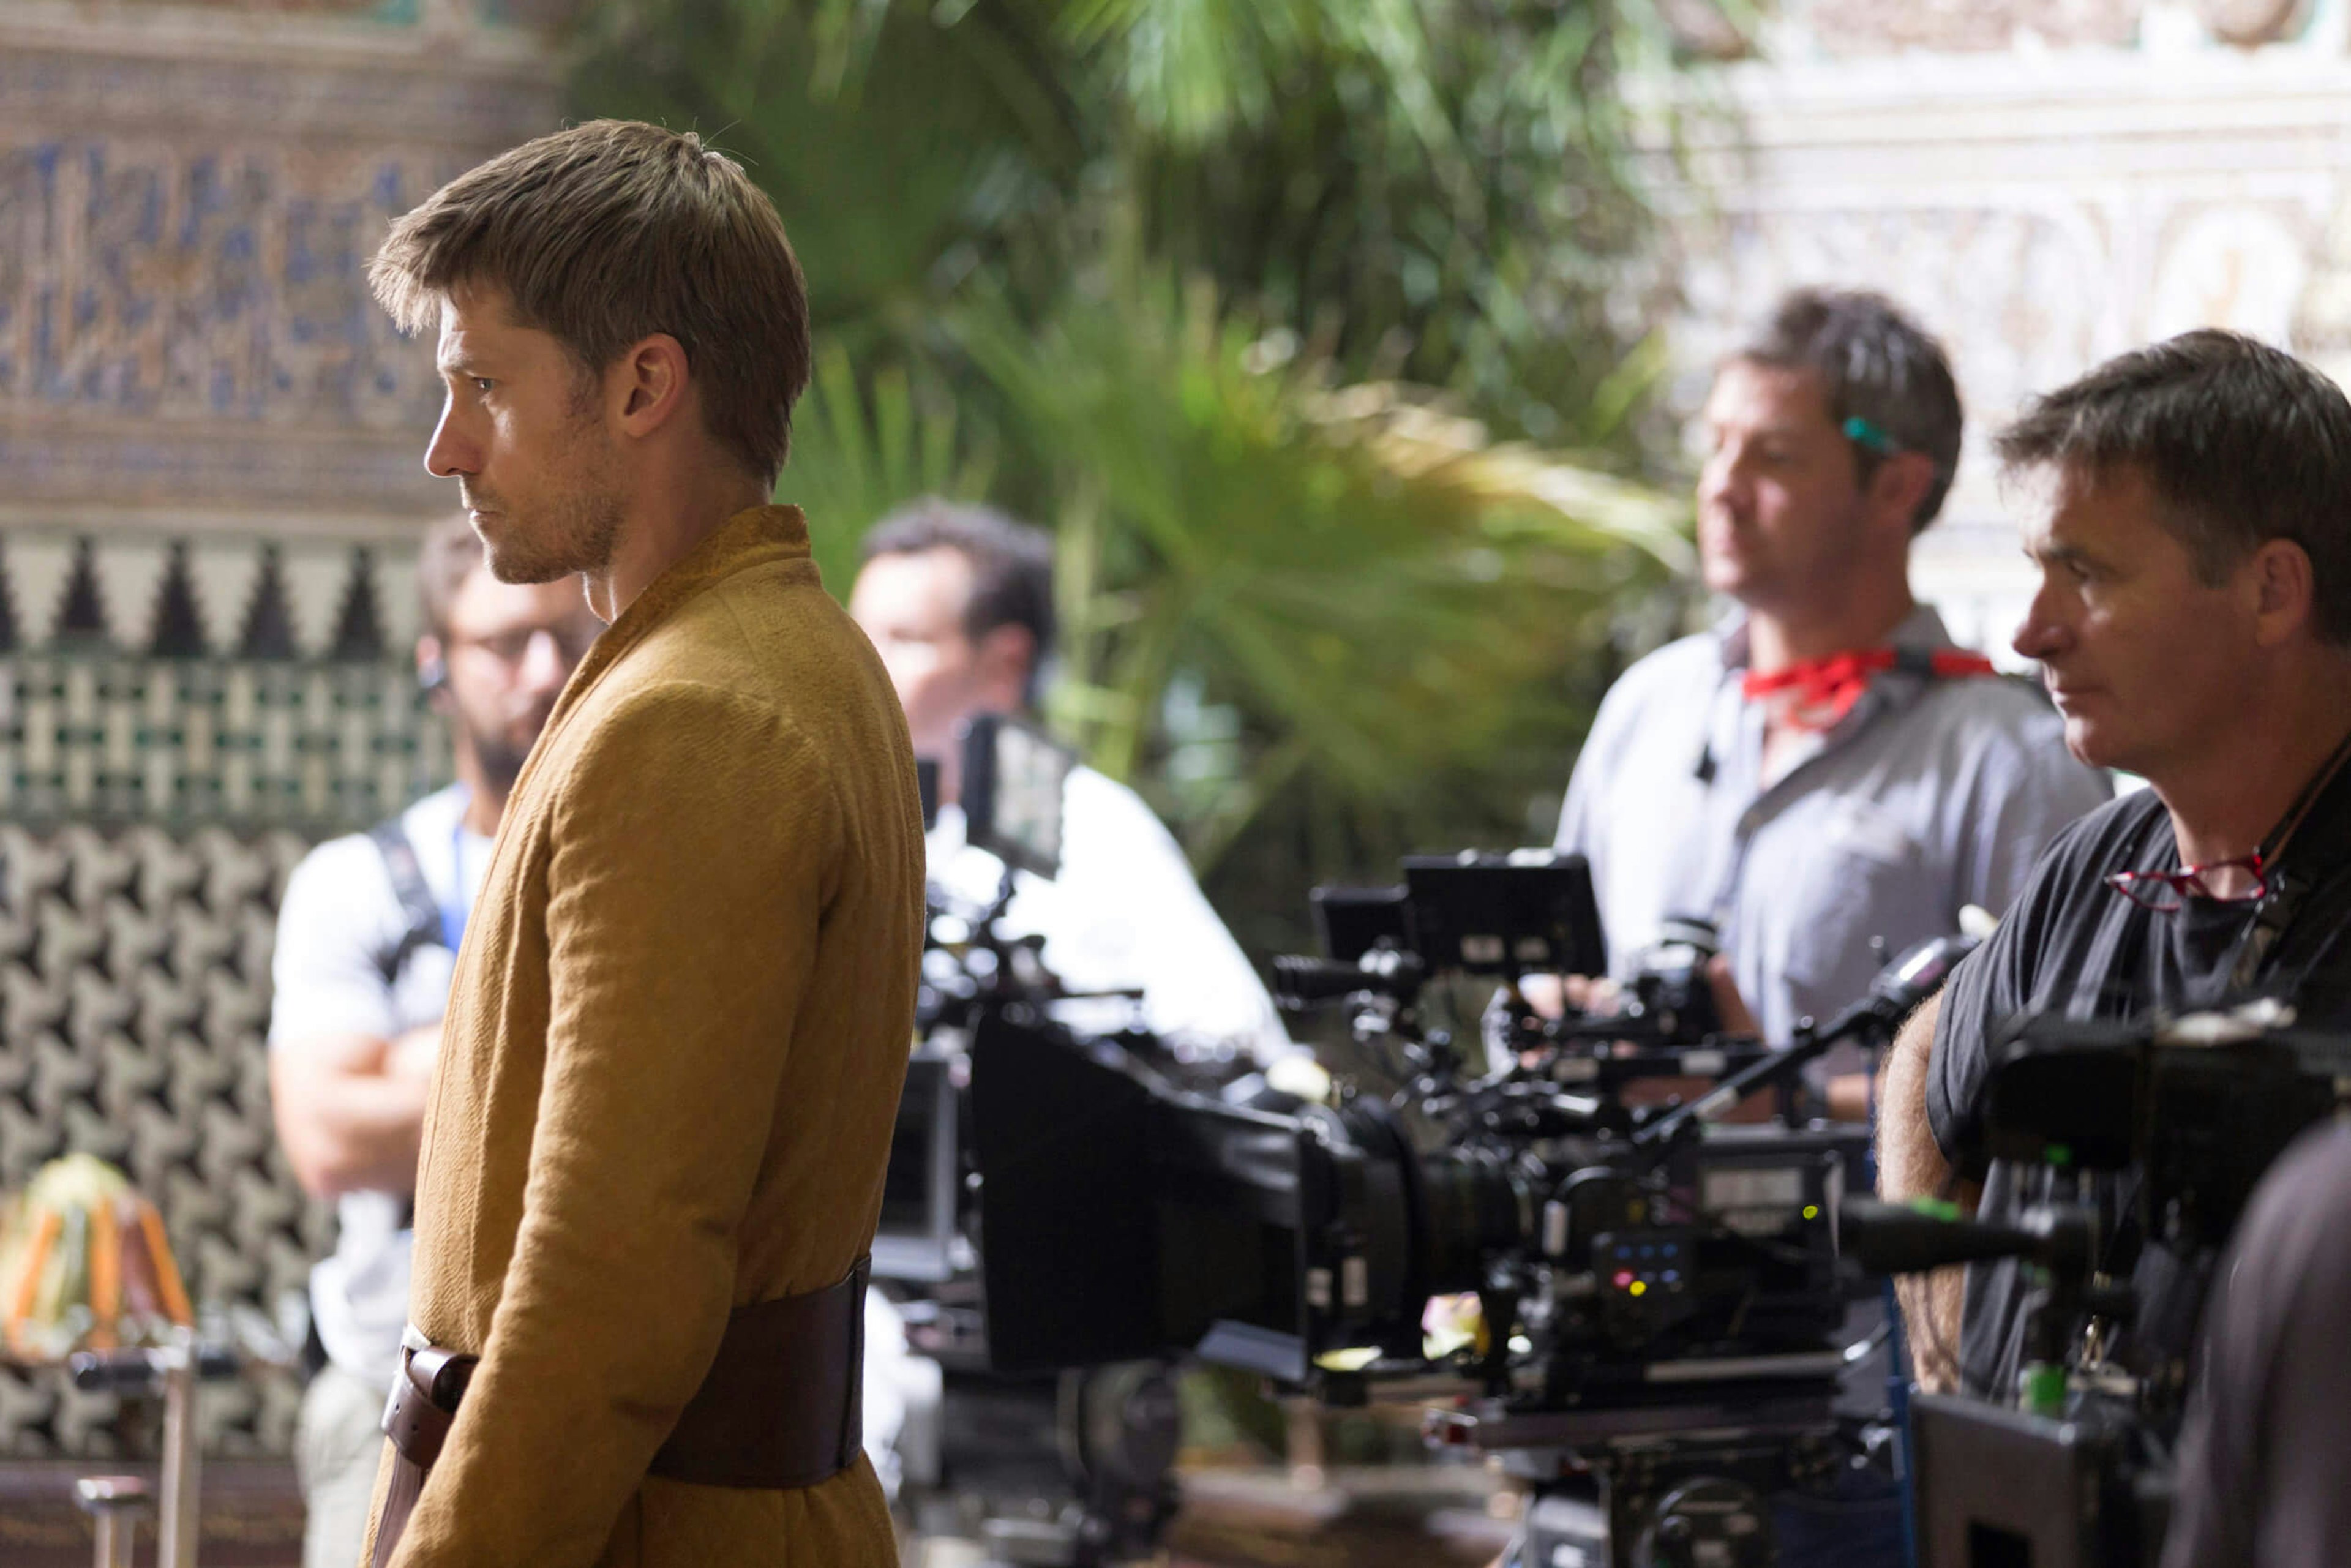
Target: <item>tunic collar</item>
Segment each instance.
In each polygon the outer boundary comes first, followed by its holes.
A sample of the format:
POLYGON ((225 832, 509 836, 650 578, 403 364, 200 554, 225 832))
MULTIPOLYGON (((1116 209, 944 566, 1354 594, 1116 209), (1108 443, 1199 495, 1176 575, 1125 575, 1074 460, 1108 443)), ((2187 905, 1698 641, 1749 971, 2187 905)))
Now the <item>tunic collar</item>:
POLYGON ((700 593, 737 573, 769 562, 810 558, 810 549, 805 517, 796 505, 766 505, 739 511, 654 580, 595 642, 568 684, 557 715, 593 685, 600 675, 652 630, 668 620, 700 593))
POLYGON ((797 506, 776 504, 750 507, 738 512, 655 579, 596 640, 566 685, 516 785, 517 794, 553 736, 607 671, 654 629, 665 622, 700 594, 740 572, 774 562, 810 559, 810 549, 805 516, 797 506))

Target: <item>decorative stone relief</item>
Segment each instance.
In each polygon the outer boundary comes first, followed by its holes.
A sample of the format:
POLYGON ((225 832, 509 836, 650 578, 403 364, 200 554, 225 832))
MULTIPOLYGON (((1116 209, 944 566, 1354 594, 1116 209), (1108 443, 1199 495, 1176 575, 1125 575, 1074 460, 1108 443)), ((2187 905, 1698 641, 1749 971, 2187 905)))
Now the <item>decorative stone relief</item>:
POLYGON ((1748 26, 1731 17, 1717 0, 1657 0, 1656 10, 1679 47, 1705 60, 1726 61, 1746 58, 1754 52, 1754 40, 1748 26))
POLYGON ((89 6, 86 31, 57 22, 80 11, 0 12, 0 515, 38 520, 50 507, 371 517, 417 515, 446 501, 418 463, 440 399, 428 344, 402 340, 368 293, 363 270, 388 222, 457 172, 555 122, 551 71, 516 34, 402 0, 205 0, 204 9, 301 11, 298 31, 204 29, 191 5, 143 0, 131 8, 89 6), (438 18, 434 37, 381 22, 438 18))
POLYGON ((2245 203, 2229 203, 2179 214, 2157 269, 2147 311, 2145 336, 2154 340, 2200 327, 2223 327, 2282 345, 2293 345, 2296 311, 2304 292, 2318 236, 2290 210, 2245 203))
MULTIPOLYGON (((2111 354, 2198 326, 2224 326, 2296 350, 2351 384, 2351 128, 2341 110, 2351 86, 2351 57, 2305 28, 2297 43, 2249 51, 2216 42, 2175 5, 2196 37, 2158 48, 2079 47, 2064 56, 2024 47, 2006 55, 1949 47, 1887 58, 1776 57, 1726 68, 1720 98, 1740 105, 1740 134, 1698 149, 1706 183, 1677 203, 1684 317, 1677 334, 1674 403, 1692 412, 1731 337, 1791 285, 1816 283, 1879 288, 1907 308, 1949 345, 1969 413, 1969 435, 1947 510, 1914 553, 1914 580, 1959 635, 1999 655, 2030 594, 2032 579, 2017 548, 2013 498, 2001 494, 1988 439, 2032 395, 2056 388, 2111 354)), ((1987 7, 2046 37, 2053 8, 1987 7)), ((1945 11, 1902 8, 1919 26, 1945 11)), ((2320 19, 2339 33, 2346 18, 2336 9, 2320 19)))
POLYGON ((320 16, 406 22, 414 19, 418 12, 418 0, 128 0, 134 7, 226 10, 265 14, 320 16))
POLYGON ((2296 33, 2308 19, 2310 7, 2306 0, 2196 0, 2194 10, 2215 37, 2228 44, 2250 47, 2278 41, 2296 33))
POLYGON ((1810 0, 1797 7, 1800 25, 1823 52, 1840 57, 1897 53, 1913 50, 1965 54, 2002 51, 2014 46, 2020 34, 2029 34, 2052 46, 2124 45, 2136 39, 2145 0, 1810 0))

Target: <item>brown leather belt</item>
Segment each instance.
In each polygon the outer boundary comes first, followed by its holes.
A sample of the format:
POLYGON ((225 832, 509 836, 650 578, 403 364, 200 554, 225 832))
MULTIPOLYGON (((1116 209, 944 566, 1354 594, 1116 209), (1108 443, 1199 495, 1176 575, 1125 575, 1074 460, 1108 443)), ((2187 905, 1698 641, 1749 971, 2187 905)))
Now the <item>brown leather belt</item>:
MULTIPOLYGON (((781 1490, 816 1485, 849 1469, 862 1448, 862 1375, 865 1293, 871 1258, 861 1258, 844 1280, 824 1290, 745 1307, 731 1314, 712 1366, 648 1469, 651 1475, 694 1484, 781 1490)), ((371 1568, 386 1568, 444 1444, 478 1357, 437 1346, 405 1349, 381 1426, 394 1450, 393 1469, 371 1556, 371 1568)))

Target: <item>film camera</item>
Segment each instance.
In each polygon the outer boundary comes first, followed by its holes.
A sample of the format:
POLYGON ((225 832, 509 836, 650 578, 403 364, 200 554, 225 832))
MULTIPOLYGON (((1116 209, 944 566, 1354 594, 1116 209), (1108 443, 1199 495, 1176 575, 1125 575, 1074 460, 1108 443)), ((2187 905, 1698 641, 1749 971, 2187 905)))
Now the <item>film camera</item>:
POLYGON ((1409 859, 1403 887, 1318 897, 1328 956, 1279 961, 1276 987, 1292 1001, 1347 1000, 1360 1041, 1394 1056, 1404 1088, 1322 1104, 1243 1103, 1176 1084, 1131 1054, 1083 1048, 1029 1009, 1002 1009, 974 1031, 972 1103, 992 1356, 1000 1367, 1068 1365, 1179 1352, 1252 1370, 1337 1403, 1361 1402, 1385 1386, 1446 1394, 1427 1429, 1442 1444, 1506 1457, 1538 1486, 1530 1562, 1761 1563, 1773 1561, 1767 1493, 1832 1474, 1847 1452, 1833 1400, 1848 1355, 1840 1335, 1854 1287, 1837 1258, 1835 1221, 1858 1136, 1817 1124, 1724 1125, 1715 1117, 1751 1092, 1783 1084, 1839 1040, 1882 1041, 1965 948, 1944 943, 1910 956, 1862 1004, 1780 1051, 1716 1036, 1669 1035, 1647 1019, 1542 1019, 1513 1001, 1501 1065, 1475 1064, 1439 1016, 1439 992, 1466 977, 1486 981, 1605 969, 1599 923, 1584 862, 1550 852, 1409 859), (1432 1356, 1422 1324, 1431 1297, 1474 1295, 1482 1329, 1470 1345, 1432 1356), (1697 1075, 1720 1083, 1693 1102, 1637 1104, 1640 1080, 1697 1075))
MULTIPOLYGON (((872 1265, 906 1327, 909 1348, 942 1369, 935 1429, 901 1433, 905 1500, 922 1533, 976 1539, 991 1562, 1087 1564, 1147 1552, 1173 1511, 1176 1412, 1168 1367, 1147 1357, 1112 1365, 1047 1363, 1000 1371, 991 1340, 1008 1320, 984 1299, 978 1270, 980 1226, 969 1143, 973 1036, 1006 1013, 1052 1019, 1092 1051, 1134 1054, 1184 1074, 1201 1071, 1134 1026, 1132 996, 1072 996, 1046 965, 1040 938, 1007 935, 1004 918, 1024 874, 1051 880, 1061 869, 1063 789, 1076 758, 1040 731, 1014 718, 981 715, 965 731, 958 814, 966 843, 991 853, 998 868, 983 885, 933 874, 917 1005, 917 1030, 885 1176, 872 1265)), ((935 763, 921 765, 926 828, 941 818, 935 763)))
POLYGON ((2158 1560, 2175 1488, 2175 1447, 2184 1414, 2194 1330, 2220 1249, 2262 1175, 2300 1131, 2341 1109, 2351 1077, 2351 1039, 2292 1029, 2290 1014, 2264 1004, 2243 1012, 2133 1025, 2034 1018, 2018 1023, 1990 1071, 1984 1116, 1988 1155, 2029 1173, 2039 1197, 2001 1220, 1961 1221, 1948 1206, 1850 1202, 1843 1217, 1844 1246, 1865 1269, 1903 1274, 1957 1263, 2013 1265, 2028 1271, 2023 1365, 2013 1395, 2000 1401, 1922 1394, 1912 1400, 1918 1558, 1924 1568, 2125 1568, 2158 1560))

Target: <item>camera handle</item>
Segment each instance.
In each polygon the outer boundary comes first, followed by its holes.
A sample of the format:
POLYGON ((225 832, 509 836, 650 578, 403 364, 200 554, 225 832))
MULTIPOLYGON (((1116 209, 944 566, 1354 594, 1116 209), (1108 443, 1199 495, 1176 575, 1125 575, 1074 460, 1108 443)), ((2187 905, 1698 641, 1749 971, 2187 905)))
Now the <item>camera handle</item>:
POLYGON ((1718 1083, 1715 1088, 1655 1121, 1633 1135, 1636 1146, 1667 1147, 1695 1132, 1698 1124, 1729 1109, 1753 1092, 1783 1083, 1839 1042, 1851 1039, 1873 1050, 1884 1048, 1916 1008, 1939 988, 1958 964, 1980 943, 1979 937, 1957 935, 1933 938, 1913 946, 1873 981, 1869 994, 1820 1028, 1808 1018, 1800 1021, 1791 1046, 1754 1063, 1718 1083))
POLYGON ((1870 1273, 1915 1273, 1957 1264, 2014 1258, 2034 1268, 2041 1277, 2027 1298, 2022 1357, 2015 1396, 2017 1407, 2031 1415, 2055 1416, 2063 1415, 2068 1351, 2084 1317, 2128 1318, 2137 1300, 2129 1285, 2095 1284, 2095 1219, 2091 1211, 2075 1205, 2038 1205, 2024 1210, 2013 1226, 1959 1219, 1954 1209, 1940 1204, 1896 1205, 1870 1198, 1851 1198, 1843 1204, 1839 1218, 1840 1247, 1870 1273))

